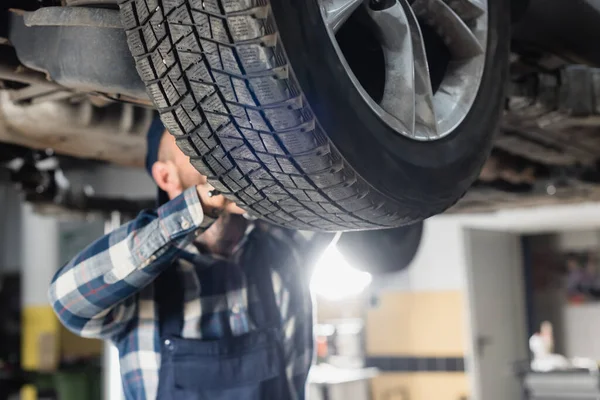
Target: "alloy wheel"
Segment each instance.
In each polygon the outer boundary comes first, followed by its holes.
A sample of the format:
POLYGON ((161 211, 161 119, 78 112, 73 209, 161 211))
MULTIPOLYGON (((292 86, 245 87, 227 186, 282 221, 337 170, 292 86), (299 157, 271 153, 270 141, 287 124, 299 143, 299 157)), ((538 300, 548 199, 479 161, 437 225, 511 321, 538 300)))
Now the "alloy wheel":
POLYGON ((451 134, 467 115, 475 100, 483 74, 488 31, 487 0, 319 0, 323 19, 344 70, 370 108, 397 133, 411 139, 421 141, 432 141, 441 139, 451 134), (375 28, 377 40, 383 53, 385 70, 382 98, 375 99, 366 91, 348 63, 335 35, 359 8, 364 6, 375 28), (423 29, 433 30, 443 42, 449 55, 440 83, 433 88, 427 51, 434 51, 429 36, 424 34, 423 29))

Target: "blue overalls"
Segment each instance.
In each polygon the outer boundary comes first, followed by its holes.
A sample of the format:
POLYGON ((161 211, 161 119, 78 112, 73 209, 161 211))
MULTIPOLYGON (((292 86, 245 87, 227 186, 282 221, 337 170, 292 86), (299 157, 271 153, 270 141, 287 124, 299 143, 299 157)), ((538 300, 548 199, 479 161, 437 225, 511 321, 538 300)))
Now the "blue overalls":
MULTIPOLYGON (((304 371, 290 381, 286 373, 286 365, 281 317, 272 285, 272 273, 268 263, 255 259, 246 275, 249 286, 255 283, 260 300, 260 306, 250 310, 256 330, 241 336, 231 336, 213 341, 190 339, 183 339, 181 335, 183 324, 183 289, 176 268, 170 268, 159 277, 156 283, 161 339, 161 365, 159 379, 158 400, 304 400, 303 387, 308 371, 304 371)), ((228 261, 212 259, 213 264, 209 268, 230 268, 235 266, 228 261)), ((252 233, 247 240, 252 241, 258 239, 252 233)), ((261 259, 266 260, 268 255, 263 253, 261 259)), ((202 265, 195 268, 207 268, 207 265, 202 265)))

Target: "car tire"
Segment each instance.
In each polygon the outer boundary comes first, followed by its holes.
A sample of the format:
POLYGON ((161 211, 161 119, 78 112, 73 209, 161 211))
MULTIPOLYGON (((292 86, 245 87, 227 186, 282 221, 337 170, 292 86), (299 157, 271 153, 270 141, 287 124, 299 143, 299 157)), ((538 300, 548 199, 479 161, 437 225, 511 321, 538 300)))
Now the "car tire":
POLYGON ((138 71, 165 125, 194 166, 222 193, 252 213, 274 223, 294 228, 326 231, 389 228, 409 224, 442 212, 459 200, 477 176, 489 152, 503 102, 509 50, 509 0, 488 0, 488 31, 484 70, 475 100, 463 120, 448 136, 432 142, 415 141, 397 134, 366 104, 348 76, 341 73, 340 59, 332 46, 317 0, 119 0, 123 24, 138 71))
POLYGON ((351 261, 352 266, 376 276, 383 276, 404 270, 410 265, 418 251, 422 237, 424 222, 418 222, 413 224, 397 228, 380 230, 356 231, 342 233, 336 244, 338 249, 345 259, 351 261))

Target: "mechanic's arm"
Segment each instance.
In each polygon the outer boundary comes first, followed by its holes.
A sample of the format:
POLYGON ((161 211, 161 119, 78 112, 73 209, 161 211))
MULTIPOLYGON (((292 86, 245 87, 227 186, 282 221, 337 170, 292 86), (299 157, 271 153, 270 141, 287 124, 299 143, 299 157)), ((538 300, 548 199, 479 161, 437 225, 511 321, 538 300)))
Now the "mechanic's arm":
POLYGON ((128 324, 136 315, 138 292, 153 281, 160 273, 170 266, 179 251, 193 241, 194 233, 203 226, 204 215, 196 188, 192 187, 176 198, 154 211, 144 211, 135 219, 93 243, 57 272, 52 281, 49 292, 50 301, 61 322, 70 330, 81 336, 108 339, 112 338, 124 331, 128 324))

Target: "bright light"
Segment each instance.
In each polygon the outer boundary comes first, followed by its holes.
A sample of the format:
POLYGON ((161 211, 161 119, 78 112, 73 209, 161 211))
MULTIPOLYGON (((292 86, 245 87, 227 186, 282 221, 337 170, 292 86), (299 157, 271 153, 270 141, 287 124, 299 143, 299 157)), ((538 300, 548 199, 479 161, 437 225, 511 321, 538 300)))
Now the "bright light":
POLYGON ((312 291, 319 296, 328 300, 340 300, 358 295, 368 287, 372 280, 371 274, 364 272, 352 267, 344 258, 335 245, 327 248, 322 256, 317 263, 312 277, 310 286, 312 291))

